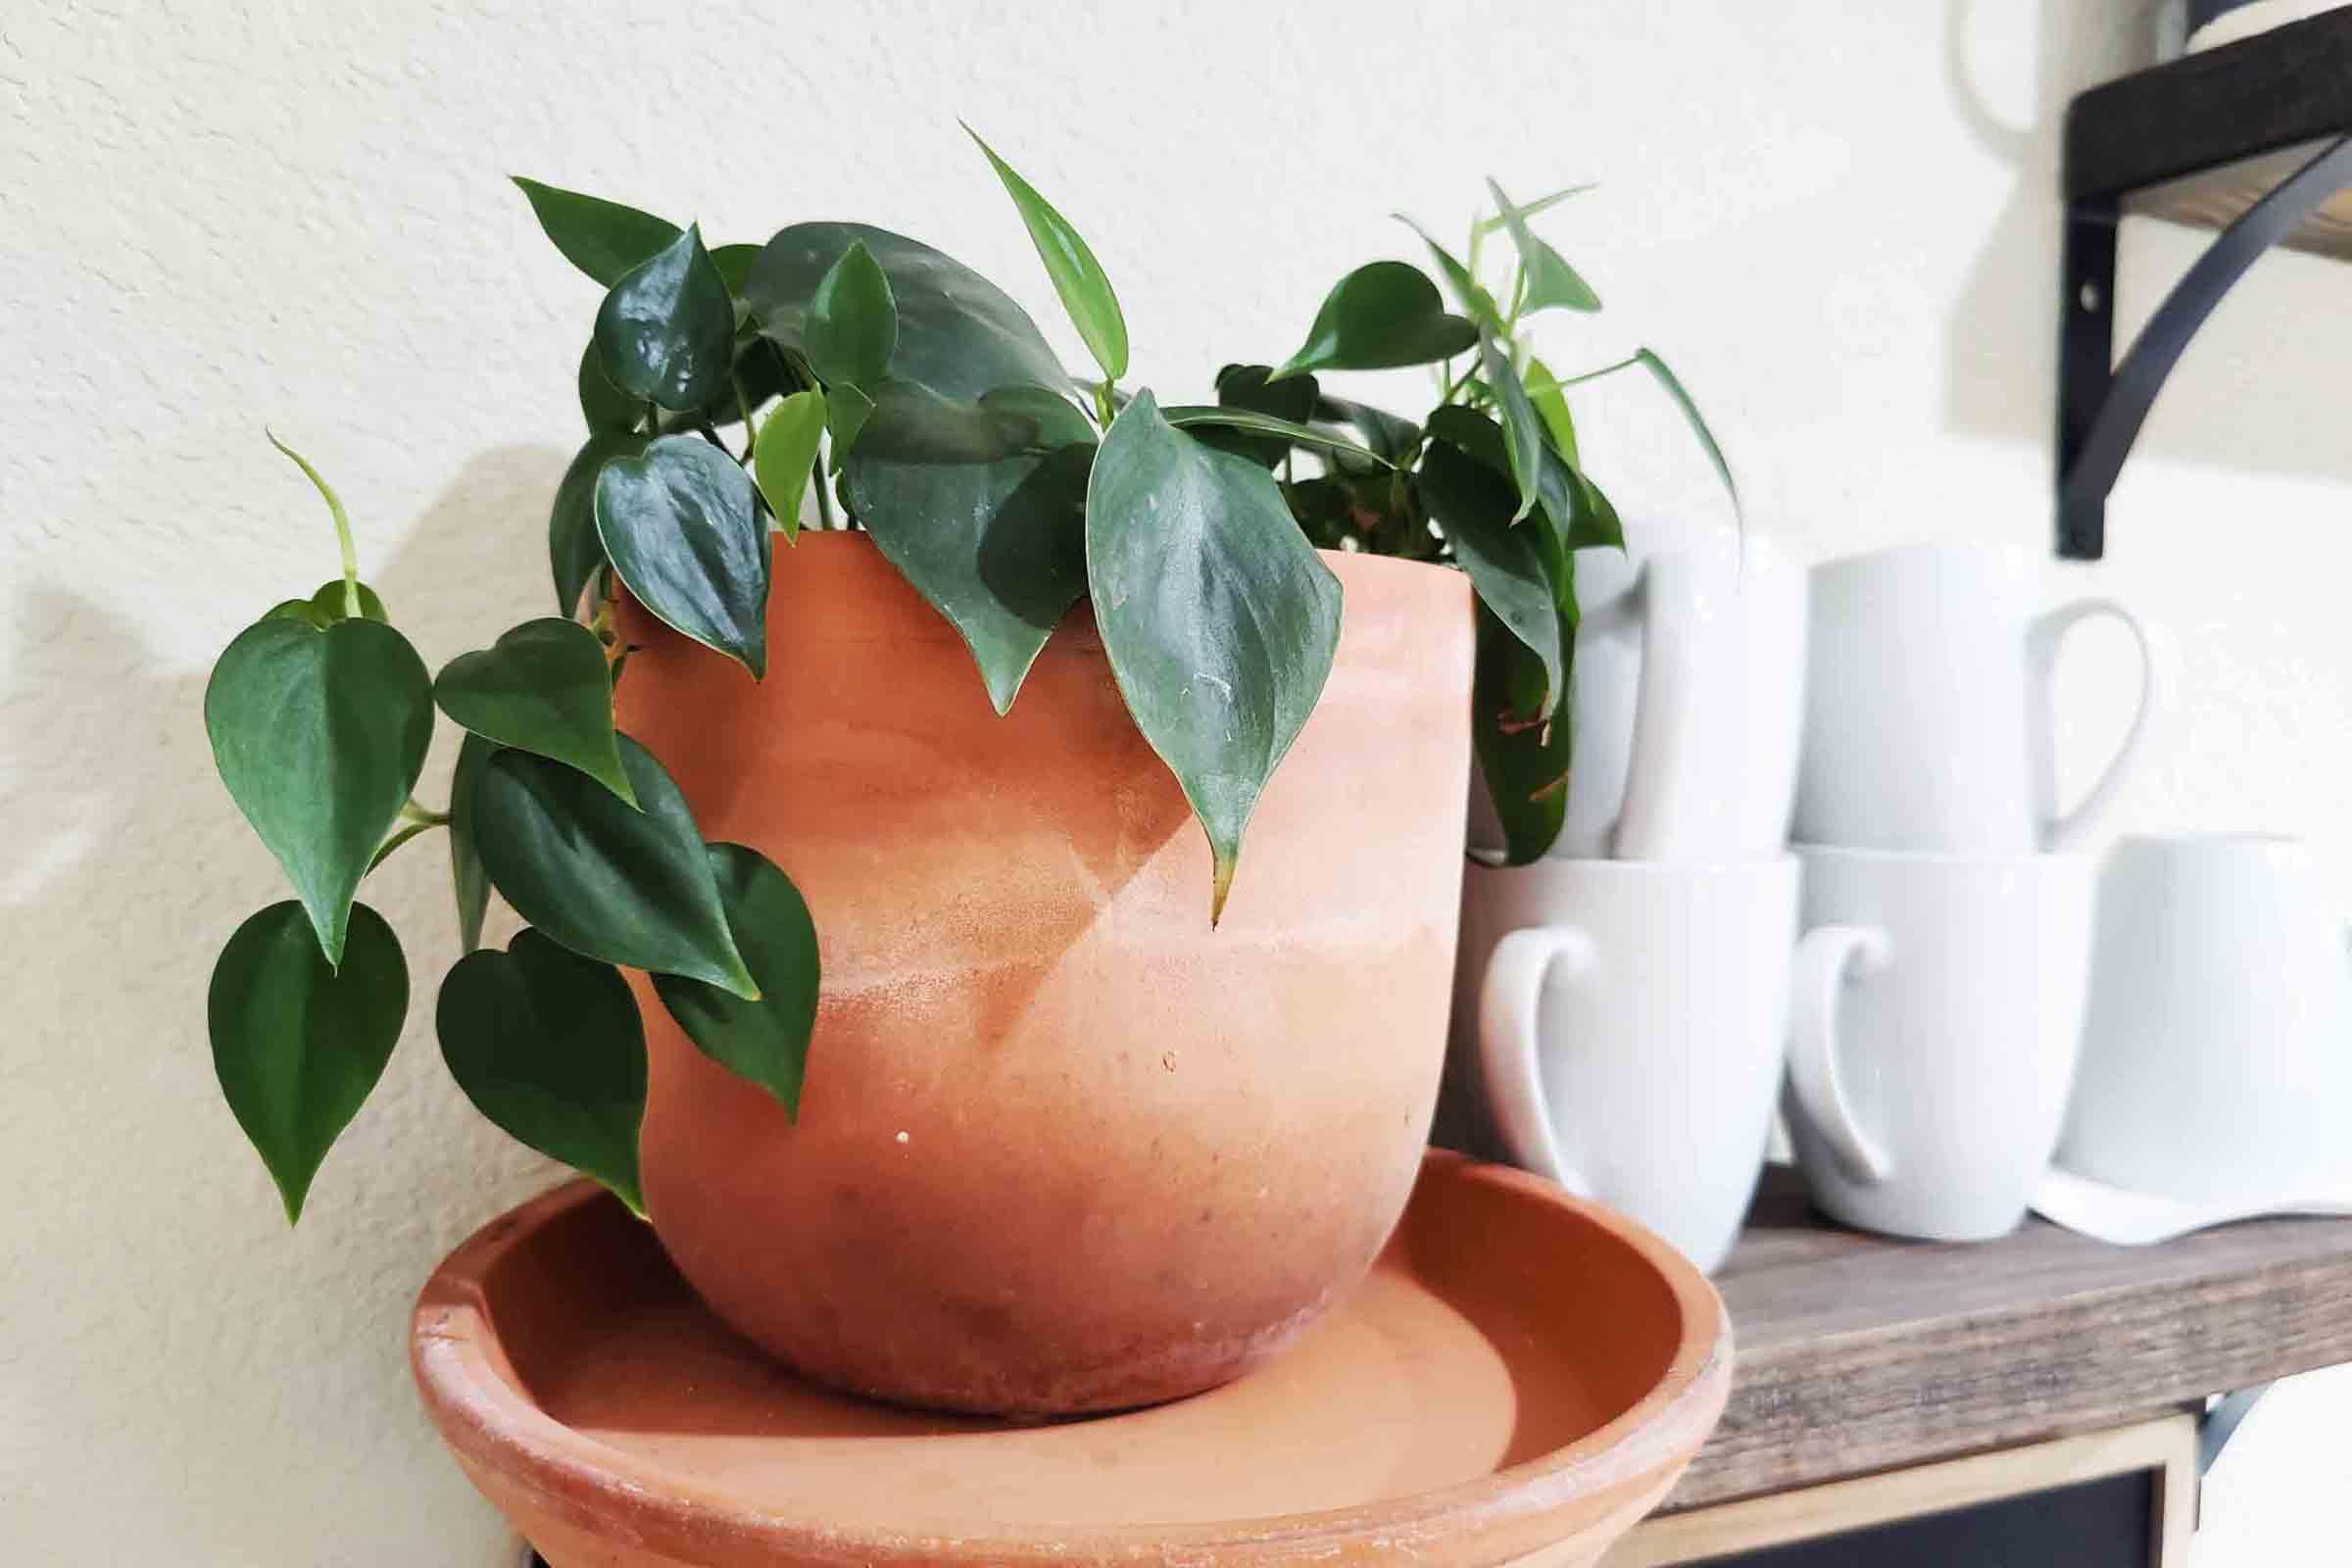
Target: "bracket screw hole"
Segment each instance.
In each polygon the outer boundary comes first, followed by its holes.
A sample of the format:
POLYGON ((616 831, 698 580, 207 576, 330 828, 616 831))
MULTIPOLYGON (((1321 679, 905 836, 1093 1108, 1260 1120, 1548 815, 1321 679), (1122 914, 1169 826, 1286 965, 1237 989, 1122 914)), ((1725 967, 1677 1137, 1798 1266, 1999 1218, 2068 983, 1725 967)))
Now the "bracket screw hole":
POLYGON ((2101 309, 2103 302, 2103 293, 2095 282, 2084 281, 2079 288, 2078 299, 2081 309, 2086 313, 2096 313, 2101 309))

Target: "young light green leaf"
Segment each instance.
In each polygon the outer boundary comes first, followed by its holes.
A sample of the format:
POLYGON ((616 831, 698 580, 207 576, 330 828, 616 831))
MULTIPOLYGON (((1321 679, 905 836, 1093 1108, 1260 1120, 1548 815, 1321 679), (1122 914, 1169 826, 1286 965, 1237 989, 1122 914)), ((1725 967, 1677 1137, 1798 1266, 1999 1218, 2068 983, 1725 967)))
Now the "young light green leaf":
POLYGON ((748 1003, 718 988, 670 975, 655 975, 654 986, 664 1006, 700 1051, 737 1075, 767 1090, 791 1117, 797 1117, 809 1043, 817 1012, 819 961, 815 928, 802 896, 784 873, 756 851, 740 845, 714 842, 707 847, 729 921, 761 996, 748 1003))
POLYGON ((784 398, 757 431, 753 465, 754 478, 776 523, 790 541, 798 537, 800 508, 815 463, 826 424, 827 401, 821 388, 808 388, 784 398))
MULTIPOLYGON (((1505 835, 1504 865, 1527 865, 1543 858, 1555 843, 1563 823, 1573 745, 1571 716, 1559 711, 1546 723, 1534 718, 1553 687, 1540 658, 1481 601, 1478 608, 1478 637, 1473 695, 1473 741, 1480 771, 1505 835)), ((1563 612, 1558 634, 1562 650, 1573 655, 1575 619, 1563 612)))
POLYGON ((844 382, 834 386, 825 406, 827 431, 831 441, 830 454, 832 470, 839 474, 875 409, 875 400, 859 387, 844 382))
POLYGON ((1468 351, 1476 342, 1476 329, 1468 319, 1446 313, 1438 288, 1421 270, 1399 261, 1380 261, 1358 268, 1342 279, 1327 295, 1301 347, 1273 373, 1277 381, 1309 369, 1375 369, 1432 363, 1468 351))
POLYGON ((597 534, 619 578, 651 612, 673 629, 742 662, 757 679, 764 675, 765 609, 769 589, 770 546, 757 507, 751 477, 720 449, 695 436, 668 436, 650 443, 640 455, 614 457, 604 465, 594 489, 597 534))
POLYGON ((1090 248, 1074 227, 968 125, 963 126, 990 162, 1015 205, 1066 312, 1105 376, 1113 382, 1126 373, 1130 357, 1126 325, 1112 287, 1090 248))
POLYGON ((1432 442, 1423 458, 1419 472, 1421 494, 1453 547, 1456 561, 1469 576, 1482 604, 1539 659, 1544 679, 1535 717, 1548 721, 1562 697, 1565 660, 1551 582, 1536 542, 1536 530, 1512 528, 1510 486, 1489 466, 1446 441, 1432 442))
POLYGON ((504 633, 491 648, 460 656, 448 663, 434 682, 433 697, 442 711, 468 731, 503 746, 514 747, 576 767, 635 806, 634 794, 621 766, 612 720, 612 686, 603 645, 589 628, 560 616, 530 620, 504 633))
MULTIPOLYGON (((1516 209, 1522 222, 1539 216, 1566 200, 1596 188, 1596 183, 1589 181, 1549 192, 1516 209)), ((1501 214, 1479 219, 1474 228, 1481 235, 1491 234, 1504 227, 1507 220, 1501 214)))
POLYGON ((1554 447, 1572 468, 1580 462, 1575 424, 1562 385, 1555 375, 1540 358, 1532 359, 1522 382, 1528 398, 1543 421, 1554 447))
POLYGON ((1480 346, 1482 367, 1501 412, 1510 472, 1520 497, 1513 522, 1526 515, 1539 501, 1545 446, 1542 424, 1508 357, 1493 337, 1482 336, 1480 346))
POLYGON ((698 226, 691 226, 675 240, 625 274, 612 287, 598 313, 593 341, 602 368, 614 387, 626 395, 678 412, 700 410, 724 392, 733 359, 734 318, 726 285, 703 244, 698 226))
POLYGON ((896 305, 888 278, 862 241, 854 241, 822 278, 808 307, 803 341, 810 367, 827 386, 846 382, 871 391, 886 377, 898 333, 896 305))
POLYGON ((1736 515, 1743 515, 1737 487, 1726 458, 1694 403, 1679 378, 1653 351, 1645 347, 1637 351, 1635 359, 1646 368, 1677 405, 1701 445, 1734 506, 1736 515))
POLYGON ((567 261, 608 289, 626 273, 676 239, 679 231, 674 224, 624 205, 548 185, 520 176, 510 176, 527 198, 542 229, 567 261))
POLYGON ((1269 474, 1258 466, 1185 437, 1162 417, 1152 395, 1141 391, 1106 431, 1092 467, 1085 515, 1088 577, 1100 628, 1117 685, 1142 733, 1176 775, 1212 849, 1212 924, 1226 902, 1246 826, 1261 793, 1307 719, 1330 672, 1340 630, 1341 585, 1307 544, 1269 474))
POLYGON ((290 1223, 298 1221, 310 1186, 327 1152, 378 1082, 399 1038, 407 1004, 409 978, 397 939, 383 919, 364 904, 352 906, 340 970, 323 958, 302 905, 290 900, 262 910, 238 927, 216 962, 208 995, 208 1024, 217 1077, 228 1105, 278 1188, 290 1223))
POLYGON ((535 930, 517 933, 507 952, 477 950, 461 958, 443 981, 434 1015, 442 1053, 453 1079, 485 1118, 530 1148, 571 1166, 603 1184, 643 1216, 637 1145, 649 1079, 647 1054, 638 1008, 625 981, 613 966, 572 954, 535 930))
POLYGON ((1293 445, 1300 445, 1344 453, 1382 467, 1395 466, 1378 453, 1335 430, 1318 428, 1241 408, 1204 405, 1175 405, 1161 411, 1162 417, 1174 427, 1198 431, 1203 427, 1239 430, 1293 445))
POLYGON ((375 620, 349 617, 322 629, 274 615, 258 622, 233 641, 215 666, 205 697, 205 720, 220 776, 240 809, 285 871, 312 921, 329 966, 341 962, 346 922, 359 884, 421 770, 432 727, 430 680, 416 653, 398 631, 375 620))
POLYGON ((1601 303, 1597 295, 1553 247, 1534 234, 1528 226, 1522 210, 1514 206, 1495 181, 1489 177, 1487 183, 1520 257, 1525 289, 1520 309, 1529 314, 1554 306, 1583 312, 1598 311, 1601 303))
POLYGON ((728 929, 717 888, 690 810, 668 775, 643 747, 624 735, 618 739, 622 762, 640 808, 635 810, 574 768, 514 749, 491 755, 470 794, 474 841, 494 886, 524 920, 576 953, 612 963, 704 980, 752 999, 759 993, 728 929))
POLYGON ((463 741, 452 776, 447 823, 454 903, 457 910, 462 955, 479 948, 490 890, 488 875, 477 849, 473 823, 472 791, 484 765, 497 747, 481 736, 468 732, 463 741))
POLYGON ((617 457, 636 457, 646 449, 650 437, 626 433, 594 433, 575 455, 559 485, 549 517, 549 554, 560 614, 574 615, 592 579, 607 563, 606 551, 598 533, 595 510, 597 482, 607 463, 617 457))
POLYGON ((1465 265, 1436 240, 1413 220, 1401 214, 1391 215, 1414 231, 1428 248, 1450 288, 1476 327, 1496 335, 1506 335, 1506 324, 1493 297, 1476 279, 1465 265))

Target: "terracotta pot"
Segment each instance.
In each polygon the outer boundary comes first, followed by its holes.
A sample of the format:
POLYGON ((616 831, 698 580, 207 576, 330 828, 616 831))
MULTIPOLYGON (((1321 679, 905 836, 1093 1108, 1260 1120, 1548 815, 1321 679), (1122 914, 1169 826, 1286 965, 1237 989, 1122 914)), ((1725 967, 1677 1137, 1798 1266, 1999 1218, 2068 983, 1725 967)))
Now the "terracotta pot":
POLYGON ((1467 580, 1447 568, 1327 553, 1347 595, 1338 662, 1320 705, 1258 805, 1221 926, 1209 928, 1210 854, 1176 785, 1127 716, 1083 604, 1049 642, 1008 716, 996 715, 962 642, 859 534, 807 534, 777 551, 766 682, 633 613, 619 719, 673 772, 709 838, 754 845, 796 879, 820 930, 822 996, 800 1120, 697 1053, 639 983, 653 1058, 642 1171, 653 1225, 681 1271, 725 1321, 815 1380, 891 1401, 984 1412, 1061 1413, 1144 1404, 1206 1389, 1276 1352, 1363 1274, 1396 1222, 1414 1180, 1441 1068, 1464 834, 1473 617, 1467 580))

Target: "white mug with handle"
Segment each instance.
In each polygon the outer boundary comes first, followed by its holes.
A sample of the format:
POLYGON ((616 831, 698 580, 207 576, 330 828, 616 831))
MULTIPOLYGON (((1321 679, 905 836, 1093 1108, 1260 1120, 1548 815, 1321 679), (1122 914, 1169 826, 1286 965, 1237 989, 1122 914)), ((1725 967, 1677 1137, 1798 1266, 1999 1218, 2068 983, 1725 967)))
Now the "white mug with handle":
POLYGON ((1515 1163, 1646 1223, 1704 1269, 1717 1267, 1730 1251, 1761 1169, 1782 1069, 1782 1026, 1797 897, 1797 862, 1782 858, 1713 862, 1544 861, 1511 871, 1470 867, 1469 877, 1493 884, 1474 901, 1499 924, 1476 993, 1481 1079, 1502 1144, 1515 1163))

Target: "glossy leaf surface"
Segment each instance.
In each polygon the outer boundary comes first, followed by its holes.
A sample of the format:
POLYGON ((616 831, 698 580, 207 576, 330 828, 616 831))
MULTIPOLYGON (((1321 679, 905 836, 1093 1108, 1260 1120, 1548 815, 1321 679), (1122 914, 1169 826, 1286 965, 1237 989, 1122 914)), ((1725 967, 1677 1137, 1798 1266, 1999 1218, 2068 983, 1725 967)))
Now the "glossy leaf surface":
POLYGON ((1313 369, 1374 369, 1433 363, 1468 351, 1477 342, 1473 322, 1446 312, 1438 287, 1422 271, 1406 263, 1381 260, 1350 271, 1327 294, 1303 344, 1276 372, 1279 378, 1313 369))
POLYGON ((530 620, 506 632, 488 649, 463 655, 447 663, 433 685, 434 700, 443 712, 474 735, 575 766, 634 805, 633 791, 621 767, 612 718, 611 678, 602 643, 586 626, 558 616, 530 620))
POLYGON ((606 376, 622 394, 680 412, 702 409, 725 391, 734 352, 734 313, 724 281, 703 244, 698 227, 690 226, 677 239, 623 275, 608 294, 598 314, 593 344, 606 376))
POLYGON ((278 1188, 290 1222, 298 1220, 307 1193, 328 1150, 378 1082, 399 1039, 408 1002, 408 974, 396 936, 379 915, 364 905, 352 906, 340 971, 326 963, 302 906, 290 900, 262 910, 237 928, 216 962, 208 993, 208 1025, 217 1077, 227 1103, 278 1188))
POLYGON ((649 437, 623 433, 593 434, 577 452, 560 483, 551 509, 549 528, 550 564, 560 613, 567 616, 576 612, 592 578, 607 563, 604 545, 598 533, 595 507, 598 480, 607 463, 617 457, 634 457, 645 451, 649 437))
POLYGON ((819 961, 815 928, 803 898, 785 873, 751 848, 716 842, 707 848, 731 927, 761 995, 750 1003, 713 986, 669 975, 657 975, 653 981, 662 1003, 700 1051, 737 1075, 767 1090, 796 1118, 818 1001, 819 961))
POLYGON ((671 628, 742 662, 758 678, 765 667, 765 607, 769 588, 770 549, 749 475, 720 449, 695 436, 666 436, 649 444, 640 455, 614 457, 605 465, 596 482, 594 505, 598 537, 620 579, 649 611, 671 628))
POLYGON ((1065 311, 1105 377, 1113 382, 1127 372, 1130 346, 1123 315, 1106 275, 1082 236, 1057 211, 967 125, 966 130, 991 164, 1016 207, 1065 311))

